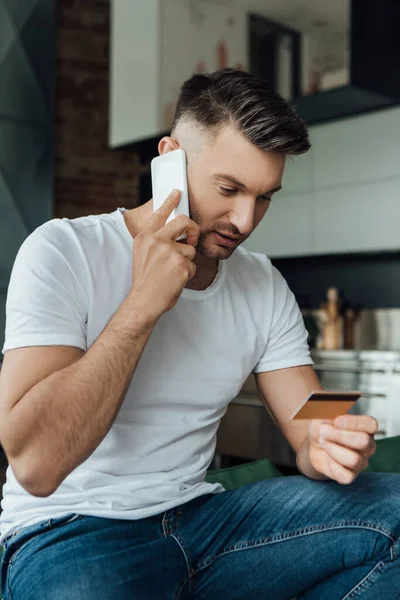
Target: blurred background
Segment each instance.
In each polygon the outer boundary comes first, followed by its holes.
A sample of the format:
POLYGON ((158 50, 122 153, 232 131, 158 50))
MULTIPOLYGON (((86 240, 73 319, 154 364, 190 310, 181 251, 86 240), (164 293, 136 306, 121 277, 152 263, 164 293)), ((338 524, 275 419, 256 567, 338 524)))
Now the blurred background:
MULTIPOLYGON (((313 149, 306 155, 289 161, 283 181, 284 190, 276 197, 265 220, 245 244, 249 250, 267 254, 286 277, 303 310, 316 367, 326 387, 361 388, 364 394, 357 408, 379 418, 381 437, 400 434, 400 40, 400 3, 393 0, 89 0, 0 0, 0 345, 3 341, 5 300, 9 276, 17 250, 27 235, 43 222, 54 217, 75 217, 135 207, 151 198, 150 161, 157 153, 157 140, 170 129, 180 84, 193 73, 232 67, 260 74, 294 105, 309 125, 313 149)), ((248 459, 271 455, 282 464, 293 465, 293 456, 262 408, 251 377, 238 398, 234 400, 219 433, 219 455, 248 459), (266 442, 265 427, 272 429, 266 442)))

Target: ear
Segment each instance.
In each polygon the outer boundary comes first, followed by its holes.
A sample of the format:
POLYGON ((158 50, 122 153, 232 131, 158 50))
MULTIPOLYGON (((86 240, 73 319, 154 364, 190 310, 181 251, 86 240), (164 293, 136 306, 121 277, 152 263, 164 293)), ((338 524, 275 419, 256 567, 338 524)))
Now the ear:
POLYGON ((164 136, 160 141, 158 145, 158 150, 160 155, 179 149, 181 147, 179 143, 175 140, 168 136, 164 136))

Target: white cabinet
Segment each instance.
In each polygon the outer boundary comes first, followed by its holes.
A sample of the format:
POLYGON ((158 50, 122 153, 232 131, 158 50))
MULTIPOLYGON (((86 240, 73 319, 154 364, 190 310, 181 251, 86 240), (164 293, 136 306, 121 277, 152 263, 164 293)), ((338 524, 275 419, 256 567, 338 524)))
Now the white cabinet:
POLYGON ((159 2, 155 0, 138 1, 134 0, 113 0, 111 4, 110 74, 109 135, 109 144, 114 147, 136 140, 154 136, 160 129, 160 86, 159 71, 161 46, 159 16, 159 2))
POLYGON ((379 251, 400 249, 400 177, 399 180, 375 182, 350 187, 325 189, 316 192, 314 245, 319 254, 368 251, 379 251))
POLYGON ((316 188, 361 185, 369 181, 384 180, 395 177, 400 178, 400 109, 396 107, 375 113, 318 126, 312 128, 314 171, 314 184, 316 188))
POLYGON ((263 220, 244 244, 245 248, 253 252, 265 253, 269 256, 289 257, 313 253, 312 238, 312 218, 314 210, 314 199, 312 192, 295 195, 285 195, 281 192, 274 197, 268 210, 263 220))
POLYGON ((283 192, 278 193, 263 221, 249 239, 246 246, 249 250, 262 252, 272 257, 283 257, 340 253, 400 250, 400 108, 395 108, 377 113, 318 126, 311 128, 312 150, 304 157, 298 157, 292 165, 289 161, 283 180, 283 192))
POLYGON ((288 159, 285 169, 281 191, 274 195, 270 206, 262 221, 251 235, 244 245, 249 251, 264 253, 272 257, 286 257, 312 254, 314 249, 313 227, 315 211, 315 199, 312 187, 312 167, 311 152, 304 155, 288 159))
POLYGON ((111 0, 111 42, 110 113, 109 144, 114 147, 153 137, 170 129, 180 85, 195 72, 211 71, 224 67, 248 68, 247 11, 215 0, 198 0, 192 3, 185 0, 111 0))

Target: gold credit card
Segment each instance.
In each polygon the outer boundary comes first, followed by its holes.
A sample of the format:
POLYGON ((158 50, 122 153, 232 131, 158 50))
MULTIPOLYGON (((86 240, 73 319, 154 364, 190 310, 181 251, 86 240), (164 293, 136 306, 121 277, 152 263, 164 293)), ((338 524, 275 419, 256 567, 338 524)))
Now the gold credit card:
POLYGON ((360 391, 325 391, 319 390, 311 392, 309 396, 305 399, 302 405, 291 418, 294 419, 335 419, 337 416, 346 414, 355 403, 362 395, 360 391))

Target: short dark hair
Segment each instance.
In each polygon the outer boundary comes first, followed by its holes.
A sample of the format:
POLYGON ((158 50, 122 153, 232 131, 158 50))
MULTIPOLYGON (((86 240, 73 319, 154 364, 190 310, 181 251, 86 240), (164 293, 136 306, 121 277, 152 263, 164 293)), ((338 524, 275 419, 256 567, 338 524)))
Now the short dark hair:
POLYGON ((307 152, 311 146, 305 122, 285 100, 260 77, 243 71, 231 69, 224 69, 211 73, 195 74, 182 85, 175 114, 172 131, 181 119, 192 119, 206 128, 218 132, 221 127, 231 124, 240 131, 248 141, 265 151, 274 151, 283 155, 297 155, 307 152))

